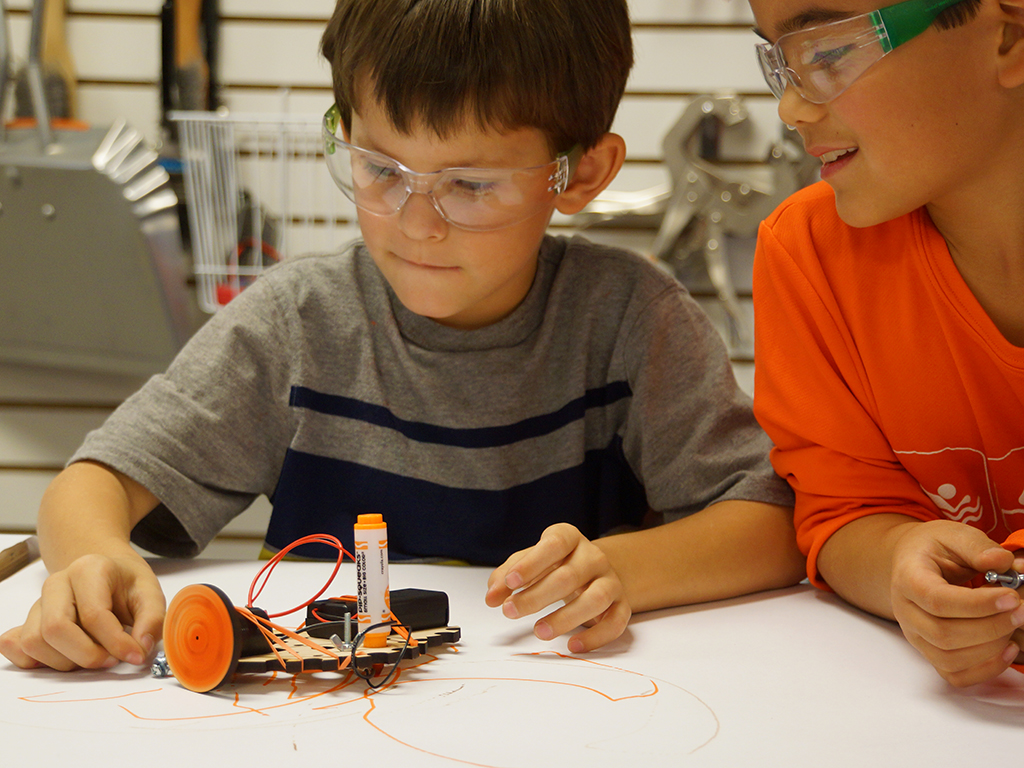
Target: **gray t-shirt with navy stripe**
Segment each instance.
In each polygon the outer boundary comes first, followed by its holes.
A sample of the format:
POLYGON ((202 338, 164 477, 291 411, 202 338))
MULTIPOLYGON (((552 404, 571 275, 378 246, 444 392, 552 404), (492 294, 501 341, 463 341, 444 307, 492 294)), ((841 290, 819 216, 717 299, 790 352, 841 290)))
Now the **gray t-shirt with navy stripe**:
MULTIPOLYGON (((71 461, 89 458, 106 463, 142 483, 163 503, 133 531, 134 541, 154 552, 177 556, 194 554, 261 493, 274 502, 266 544, 273 551, 308 533, 332 533, 350 547, 354 520, 361 513, 380 512, 387 523, 391 558, 443 557, 490 565, 535 542, 546 525, 569 521, 591 538, 644 522, 650 509, 669 520, 730 498, 791 505, 793 497, 766 460, 770 443, 752 416, 749 398, 738 389, 719 335, 683 287, 643 258, 584 240, 547 237, 542 244, 537 275, 528 296, 508 317, 486 328, 463 332, 414 314, 401 305, 361 244, 339 254, 295 258, 269 270, 200 329, 165 374, 155 376, 90 435, 71 461)), ((330 550, 309 545, 297 554, 334 557, 330 550)))

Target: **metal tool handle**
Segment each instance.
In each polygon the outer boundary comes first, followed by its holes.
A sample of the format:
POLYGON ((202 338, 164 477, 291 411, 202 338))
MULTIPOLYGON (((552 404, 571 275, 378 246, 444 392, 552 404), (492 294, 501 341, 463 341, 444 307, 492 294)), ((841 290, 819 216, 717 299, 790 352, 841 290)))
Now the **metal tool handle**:
POLYGON ((10 38, 7 20, 6 9, 4 0, 0 0, 0 141, 6 140, 6 129, 5 120, 6 100, 10 76, 11 58, 9 42, 10 38))
POLYGON ((49 110, 46 101, 41 61, 45 0, 34 0, 32 8, 27 75, 31 101, 43 150, 47 150, 55 143, 50 124, 49 110))

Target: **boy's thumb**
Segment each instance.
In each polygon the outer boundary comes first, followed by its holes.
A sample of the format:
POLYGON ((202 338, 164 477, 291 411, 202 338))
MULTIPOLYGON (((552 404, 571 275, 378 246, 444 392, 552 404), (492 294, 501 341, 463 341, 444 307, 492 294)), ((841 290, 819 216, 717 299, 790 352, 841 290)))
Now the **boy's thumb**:
POLYGON ((957 553, 968 567, 980 572, 991 570, 1002 572, 1011 568, 1014 560, 1014 555, 998 543, 991 539, 981 531, 968 525, 963 525, 957 546, 957 553))

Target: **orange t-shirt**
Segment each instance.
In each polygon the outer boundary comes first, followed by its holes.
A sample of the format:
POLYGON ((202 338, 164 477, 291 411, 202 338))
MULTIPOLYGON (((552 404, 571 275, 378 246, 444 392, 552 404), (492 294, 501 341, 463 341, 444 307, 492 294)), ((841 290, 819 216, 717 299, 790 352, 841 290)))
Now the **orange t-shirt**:
POLYGON ((961 278, 942 237, 923 209, 878 226, 856 229, 838 219, 831 189, 821 182, 795 194, 761 225, 754 268, 754 300, 756 316, 755 414, 776 445, 771 458, 776 471, 790 482, 796 493, 795 519, 799 544, 808 557, 808 574, 814 584, 824 586, 816 567, 817 553, 831 534, 850 521, 869 514, 891 512, 928 520, 944 517, 978 527, 997 543, 1024 526, 1024 348, 1014 347, 999 332, 961 278))

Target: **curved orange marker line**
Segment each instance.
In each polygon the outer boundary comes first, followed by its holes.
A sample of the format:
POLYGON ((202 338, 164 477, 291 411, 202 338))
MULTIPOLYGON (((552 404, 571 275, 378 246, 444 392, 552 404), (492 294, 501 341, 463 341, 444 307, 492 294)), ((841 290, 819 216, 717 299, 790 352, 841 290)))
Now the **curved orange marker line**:
MULTIPOLYGON (((210 719, 254 713, 265 714, 270 711, 303 703, 348 687, 355 683, 355 676, 350 672, 337 684, 322 691, 298 698, 293 698, 289 695, 289 700, 283 703, 260 708, 241 708, 237 711, 207 715, 202 715, 168 718, 143 716, 123 706, 120 707, 135 719, 153 722, 169 722, 210 719)), ((239 699, 239 693, 236 692, 235 697, 237 703, 239 699)), ((360 699, 353 699, 352 702, 360 699)), ((297 676, 292 676, 293 680, 297 676)))
POLYGON ((31 703, 56 704, 67 703, 83 703, 114 700, 147 693, 157 692, 162 690, 158 688, 106 697, 79 699, 57 700, 39 701, 42 697, 61 695, 65 691, 56 692, 34 696, 19 697, 19 700, 25 701, 31 703))
POLYGON ((479 763, 460 759, 439 753, 433 752, 428 750, 403 741, 375 724, 370 720, 370 716, 375 709, 375 703, 371 698, 367 697, 370 706, 367 712, 362 716, 365 722, 384 736, 403 746, 418 752, 466 765, 476 766, 478 768, 499 768, 489 764, 479 763))

